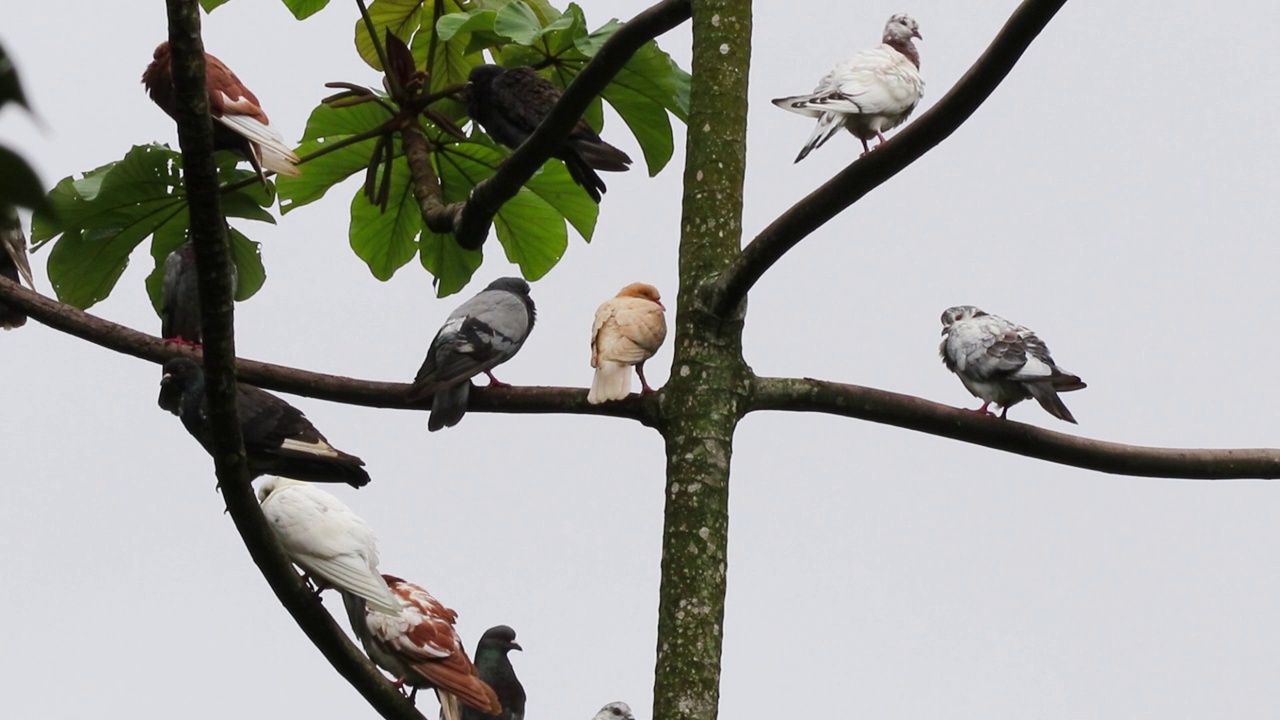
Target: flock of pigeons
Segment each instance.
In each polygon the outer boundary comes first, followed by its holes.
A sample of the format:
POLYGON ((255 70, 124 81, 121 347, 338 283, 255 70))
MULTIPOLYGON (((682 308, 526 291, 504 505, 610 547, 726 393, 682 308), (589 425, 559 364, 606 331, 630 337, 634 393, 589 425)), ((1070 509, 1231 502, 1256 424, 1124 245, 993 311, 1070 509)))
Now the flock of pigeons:
MULTIPOLYGON (((509 626, 489 628, 477 646, 473 665, 454 629, 456 614, 415 583, 380 573, 374 537, 367 525, 337 498, 307 482, 343 482, 359 488, 371 481, 361 458, 334 448, 303 413, 278 397, 251 385, 238 385, 239 420, 252 476, 272 475, 257 489, 262 511, 286 552, 319 590, 332 587, 341 594, 352 627, 372 661, 393 675, 399 687, 436 689, 445 719, 523 718, 525 694, 508 659, 509 650, 521 650, 509 626)), ((466 413, 472 378, 485 373, 492 387, 502 386, 491 371, 517 354, 535 324, 536 312, 528 284, 520 278, 500 278, 453 311, 433 339, 409 393, 410 401, 431 401, 429 431, 456 425, 466 413)), ((817 119, 817 127, 796 158, 797 163, 843 128, 861 140, 865 154, 873 150, 868 142, 905 121, 923 96, 918 51, 911 40, 921 38, 915 19, 898 13, 885 26, 882 44, 838 64, 810 94, 775 99, 777 106, 817 119)), ((1081 379, 1057 366, 1044 342, 1030 329, 970 306, 956 306, 942 313, 942 362, 983 405, 975 411, 990 415, 989 405, 1007 408, 1031 397, 1056 418, 1076 423, 1057 393, 1085 388, 1081 379)), ((656 353, 666 337, 665 309, 654 286, 633 282, 599 307, 593 320, 591 364, 595 371, 587 401, 594 404, 625 399, 631 392, 631 367, 635 367, 645 394, 653 391, 644 377, 643 364, 656 353)), ((255 95, 219 59, 206 54, 206 88, 215 126, 214 147, 242 154, 264 180, 266 171, 297 176, 299 159, 272 128, 255 95)), ((472 70, 465 95, 470 115, 499 143, 517 149, 559 100, 560 90, 530 69, 481 65, 472 70)), ((176 343, 199 345, 202 341, 193 245, 188 242, 165 259, 162 298, 162 337, 176 343)), ((165 363, 158 404, 173 414, 206 450, 211 450, 204 373, 197 361, 183 356, 165 363)), ((631 159, 580 121, 555 155, 597 203, 606 188, 596 171, 626 171, 631 159)), ((0 275, 34 286, 17 213, 10 207, 0 217, 0 275)), ((168 42, 157 47, 142 79, 152 100, 171 116, 177 113, 168 42)), ((626 703, 611 703, 600 710, 595 720, 634 720, 626 703)), ((0 328, 20 327, 27 319, 19 309, 0 303, 0 328)))

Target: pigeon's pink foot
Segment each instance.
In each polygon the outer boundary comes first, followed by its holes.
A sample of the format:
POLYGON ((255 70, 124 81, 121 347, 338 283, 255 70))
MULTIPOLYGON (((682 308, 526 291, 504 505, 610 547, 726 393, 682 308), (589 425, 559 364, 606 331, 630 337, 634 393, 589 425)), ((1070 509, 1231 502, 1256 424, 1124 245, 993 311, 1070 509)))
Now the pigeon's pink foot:
POLYGON ((172 344, 193 349, 202 349, 202 344, 197 342, 189 341, 179 336, 180 337, 168 338, 164 338, 163 341, 166 344, 172 344))
POLYGON ((500 381, 489 371, 484 371, 490 381, 488 387, 495 388, 502 388, 511 387, 511 385, 500 381))
POLYGON ((995 417, 995 414, 988 409, 990 402, 985 402, 980 408, 974 409, 966 409, 967 412, 983 415, 990 417, 995 417))
POLYGON ((637 365, 637 373, 642 385, 641 395, 644 396, 657 392, 649 386, 645 377, 643 370, 643 363, 637 365))

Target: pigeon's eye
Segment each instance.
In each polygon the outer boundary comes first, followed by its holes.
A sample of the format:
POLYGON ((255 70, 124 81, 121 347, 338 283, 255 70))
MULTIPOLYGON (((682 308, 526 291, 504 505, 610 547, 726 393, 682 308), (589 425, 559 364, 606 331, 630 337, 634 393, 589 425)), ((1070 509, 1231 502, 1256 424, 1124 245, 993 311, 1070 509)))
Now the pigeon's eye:
POLYGON ((612 708, 611 713, 615 716, 621 716, 622 713, 621 713, 620 709, 616 708, 612 708))

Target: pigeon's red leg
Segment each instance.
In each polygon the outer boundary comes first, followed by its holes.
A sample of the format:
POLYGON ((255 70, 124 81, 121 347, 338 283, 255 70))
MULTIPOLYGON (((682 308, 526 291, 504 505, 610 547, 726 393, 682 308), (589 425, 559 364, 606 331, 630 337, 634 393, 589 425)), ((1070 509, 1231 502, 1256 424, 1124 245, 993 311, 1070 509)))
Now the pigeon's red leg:
POLYGON ((983 404, 980 408, 970 410, 966 410, 969 412, 994 417, 994 413, 990 412, 988 408, 991 403, 988 401, 983 404))
POLYGON ((878 148, 884 144, 887 140, 881 131, 876 131, 876 134, 879 140, 879 142, 876 147, 878 148))
POLYGON ((499 381, 491 372, 486 370, 485 373, 490 381, 488 387, 495 388, 500 388, 511 387, 510 384, 499 381))
POLYGON ((864 139, 860 139, 863 146, 864 150, 860 157, 866 155, 870 152, 871 148, 869 147, 868 142, 864 139))
POLYGON ((641 381, 642 385, 641 395, 646 395, 655 392, 648 384, 643 371, 643 361, 636 366, 638 377, 641 381))

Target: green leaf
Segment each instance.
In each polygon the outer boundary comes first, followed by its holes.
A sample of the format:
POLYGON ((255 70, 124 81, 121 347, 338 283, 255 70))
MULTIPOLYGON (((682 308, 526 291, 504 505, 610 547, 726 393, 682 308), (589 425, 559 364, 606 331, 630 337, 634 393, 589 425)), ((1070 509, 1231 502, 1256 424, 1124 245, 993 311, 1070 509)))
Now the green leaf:
MULTIPOLYGON (((355 173, 365 170, 370 161, 377 138, 371 138, 306 161, 301 167, 301 175, 294 177, 281 177, 277 179, 281 210, 284 214, 319 199, 333 186, 355 173)), ((387 110, 376 103, 369 102, 349 107, 337 108, 322 104, 315 109, 308 120, 302 143, 297 151, 304 158, 334 144, 375 129, 392 117, 387 110)))
MULTIPOLYGON (((368 6, 368 14, 375 28, 379 44, 383 39, 387 29, 408 45, 421 24, 427 0, 376 0, 368 6)), ((363 18, 358 18, 355 24, 355 42, 357 50, 362 59, 373 68, 379 71, 383 69, 363 18)))
POLYGON ((206 14, 210 13, 215 9, 230 1, 228 0, 199 0, 200 5, 206 14))
POLYGON ((452 234, 439 234, 424 229, 420 242, 420 260, 424 268, 434 276, 434 285, 438 297, 442 298, 460 291, 468 284, 475 272, 483 262, 483 249, 470 250, 464 249, 457 243, 452 234))
POLYGON ((510 39, 518 44, 528 46, 533 44, 543 35, 543 24, 531 8, 521 0, 514 0, 498 11, 494 26, 494 32, 499 35, 510 39))
POLYGON ((304 20, 327 6, 329 0, 283 0, 285 5, 292 13, 297 20, 304 20))
MULTIPOLYGON (((433 33, 432 23, 435 16, 431 13, 438 7, 441 12, 457 15, 462 10, 457 0, 435 0, 423 15, 421 27, 412 40, 411 51, 418 62, 430 75, 429 91, 435 93, 455 85, 465 84, 471 68, 480 63, 479 50, 469 49, 469 37, 441 38, 436 42, 434 56, 429 58, 433 33)), ((454 118, 461 117, 464 113, 458 103, 453 103, 454 107, 445 107, 445 103, 437 103, 432 107, 454 118)), ((442 19, 451 15, 442 15, 442 19)))
POLYGON ((0 205, 17 205, 45 212, 50 211, 51 207, 43 190, 43 185, 30 165, 20 156, 4 147, 0 147, 0 205))
POLYGON ((374 276, 383 281, 389 280, 399 268, 409 262, 418 250, 416 237, 423 227, 420 211, 413 190, 407 161, 402 160, 392 163, 389 200, 386 212, 368 201, 361 190, 352 198, 349 237, 352 249, 368 266, 374 276))
POLYGON ((474 10, 469 13, 451 13, 442 16, 436 26, 440 40, 448 42, 456 39, 465 43, 465 55, 471 55, 505 43, 507 39, 494 32, 494 24, 497 14, 492 10, 474 10))
POLYGON ((227 233, 232 259, 237 269, 237 284, 235 298, 237 302, 247 300, 259 291, 265 282, 266 272, 262 261, 260 243, 251 240, 236 228, 228 226, 227 233))

